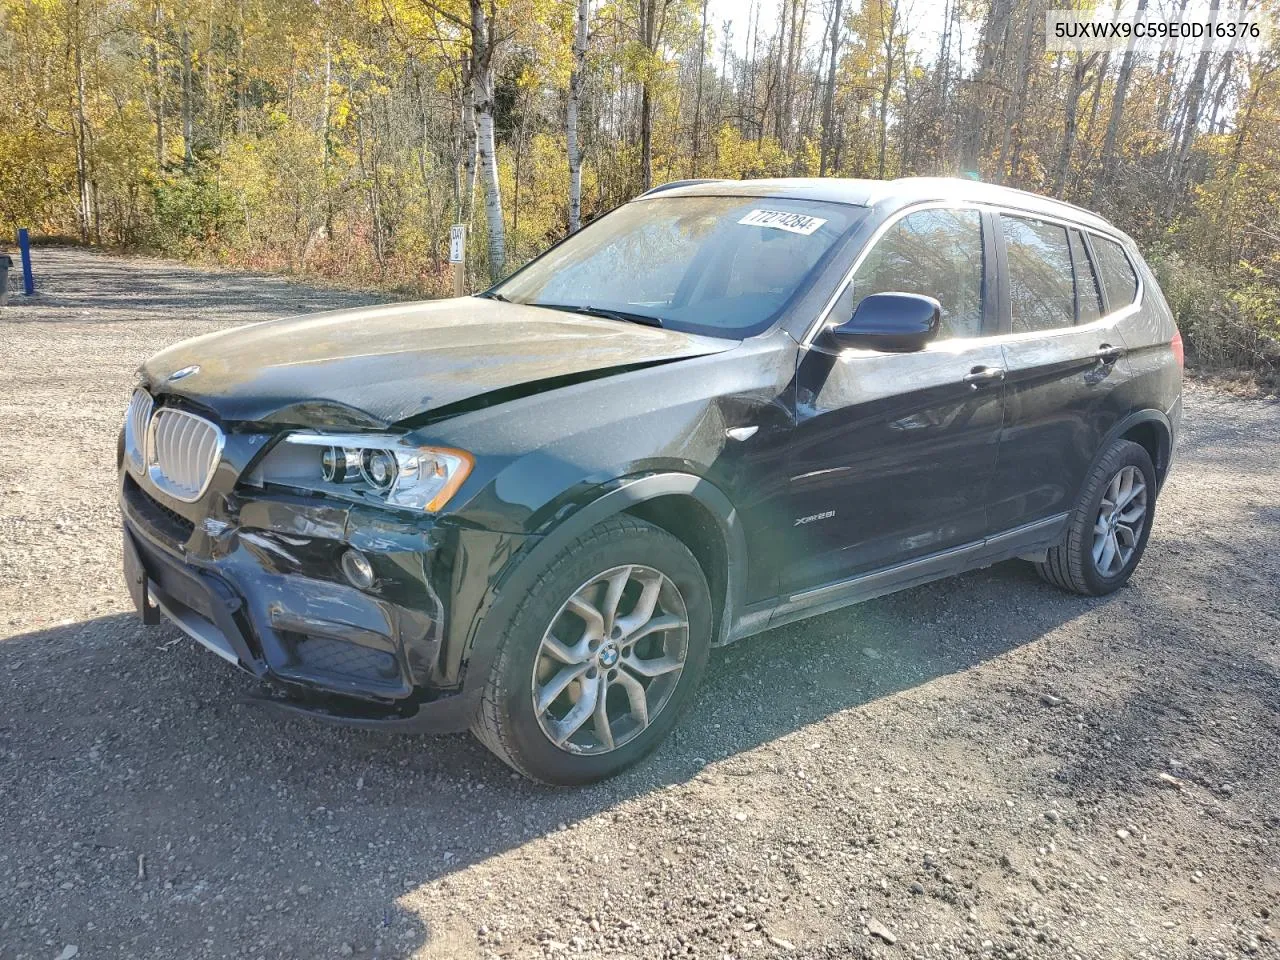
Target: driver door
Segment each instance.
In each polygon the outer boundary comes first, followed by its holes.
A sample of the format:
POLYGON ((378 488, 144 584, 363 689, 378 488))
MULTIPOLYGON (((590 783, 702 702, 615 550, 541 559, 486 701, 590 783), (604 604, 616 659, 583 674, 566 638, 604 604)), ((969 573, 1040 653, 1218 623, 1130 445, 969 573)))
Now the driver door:
POLYGON ((861 297, 882 291, 930 295, 942 305, 942 326, 936 340, 912 354, 824 346, 821 337, 801 353, 797 373, 797 406, 790 475, 790 551, 780 586, 790 594, 835 583, 984 538, 988 528, 987 505, 1002 425, 1005 366, 1001 348, 990 339, 997 327, 995 258, 989 218, 977 209, 928 208, 908 213, 890 224, 868 250, 828 317, 831 324, 848 320, 861 297))

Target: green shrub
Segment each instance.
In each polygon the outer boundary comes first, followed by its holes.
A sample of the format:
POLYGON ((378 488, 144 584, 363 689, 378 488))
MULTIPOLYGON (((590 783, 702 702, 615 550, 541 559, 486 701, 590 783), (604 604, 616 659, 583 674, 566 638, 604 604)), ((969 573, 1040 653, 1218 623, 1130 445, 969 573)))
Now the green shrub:
POLYGON ((215 178, 202 168, 192 167, 164 175, 153 189, 154 217, 149 243, 160 250, 177 251, 187 257, 201 249, 217 248, 221 243, 225 231, 232 222, 235 212, 231 197, 226 195, 215 178))
POLYGON ((1176 251, 1165 248, 1155 250, 1148 259, 1181 330, 1189 359, 1196 365, 1208 369, 1269 367, 1280 365, 1280 292, 1255 269, 1241 262, 1233 271, 1222 272, 1189 259, 1176 251))

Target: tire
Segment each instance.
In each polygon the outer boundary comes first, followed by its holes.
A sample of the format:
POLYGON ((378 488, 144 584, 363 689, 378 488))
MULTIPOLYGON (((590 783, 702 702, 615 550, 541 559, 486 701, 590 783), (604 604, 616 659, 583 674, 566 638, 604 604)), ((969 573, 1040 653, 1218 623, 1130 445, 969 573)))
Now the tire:
POLYGON ((1150 456, 1141 445, 1118 439, 1105 453, 1090 472, 1070 517, 1062 541, 1048 550, 1046 560, 1035 564, 1042 579, 1062 589, 1089 596, 1101 596, 1113 592, 1127 582, 1143 556, 1155 516, 1157 482, 1150 456), (1096 559, 1099 536, 1105 541, 1108 513, 1116 515, 1110 522, 1118 549, 1110 557, 1104 541, 1101 559, 1096 559), (1119 484, 1119 500, 1125 503, 1125 496, 1134 495, 1120 511, 1112 510, 1110 497, 1116 494, 1115 484, 1119 484), (1134 514, 1139 498, 1143 508, 1141 519, 1124 525, 1123 518, 1134 514), (1139 475, 1145 489, 1133 494, 1139 475), (1132 542, 1128 542, 1123 530, 1130 530, 1132 542))
POLYGON ((479 715, 471 730, 478 740, 512 768, 532 780, 555 785, 581 785, 605 779, 636 763, 658 745, 672 729, 705 673, 712 631, 712 601, 704 574, 688 547, 666 531, 626 515, 606 520, 569 545, 549 564, 512 615, 484 689, 479 715), (584 700, 597 705, 604 690, 604 723, 595 708, 584 714, 584 700), (585 716, 580 726, 559 745, 553 741, 585 716), (544 711, 536 708, 535 690, 542 699, 555 695, 544 711), (650 619, 641 621, 643 604, 654 596, 650 619), (660 628, 653 624, 682 622, 687 626, 660 628), (609 637, 602 624, 617 620, 609 637), (544 635, 550 635, 555 648, 544 645, 544 635), (606 612, 615 593, 614 613, 606 612), (654 677, 640 672, 662 670, 654 677), (561 687, 562 677, 575 676, 561 687))

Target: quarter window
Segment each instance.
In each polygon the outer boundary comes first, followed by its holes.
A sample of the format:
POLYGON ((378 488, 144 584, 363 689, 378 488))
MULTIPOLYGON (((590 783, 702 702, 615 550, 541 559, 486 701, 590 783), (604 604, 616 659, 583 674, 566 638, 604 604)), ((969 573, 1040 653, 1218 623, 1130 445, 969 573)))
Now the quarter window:
POLYGON ((1099 271, 1106 292, 1109 310, 1115 311, 1133 303, 1136 297, 1138 284, 1133 267, 1121 246, 1113 241, 1101 237, 1095 234, 1093 238, 1093 246, 1098 258, 1099 271))
POLYGON ((982 331, 984 261, 981 216, 977 210, 928 209, 912 213, 899 220, 879 239, 857 271, 848 299, 841 298, 842 306, 847 303, 850 308, 866 296, 874 293, 901 292, 934 297, 941 304, 941 328, 938 339, 980 336, 982 331))
POLYGON ((1070 243, 1077 293, 1077 322, 1081 324, 1090 323, 1100 318, 1102 311, 1098 282, 1081 234, 1073 229, 1070 233, 1070 243))
POLYGON ((1041 331, 1073 326, 1075 317, 1074 288, 1071 256, 1067 228, 1041 221, 1001 215, 1001 221, 1007 258, 1013 333, 1041 331))

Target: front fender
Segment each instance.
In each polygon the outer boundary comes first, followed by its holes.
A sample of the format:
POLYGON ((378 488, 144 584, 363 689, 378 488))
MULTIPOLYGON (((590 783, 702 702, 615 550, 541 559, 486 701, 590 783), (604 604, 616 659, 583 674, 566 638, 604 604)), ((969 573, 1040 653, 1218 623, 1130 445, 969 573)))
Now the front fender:
POLYGON ((478 605, 465 624, 452 624, 449 634, 456 639, 445 652, 444 673, 461 679, 467 691, 482 686, 493 664, 502 637, 519 604, 548 565, 566 546, 606 519, 662 497, 677 496, 693 498, 717 523, 726 550, 725 601, 713 643, 726 640, 735 612, 741 608, 748 563, 745 537, 737 510, 722 490, 706 479, 680 472, 657 472, 621 478, 596 488, 596 496, 548 520, 491 582, 483 602, 478 605))

